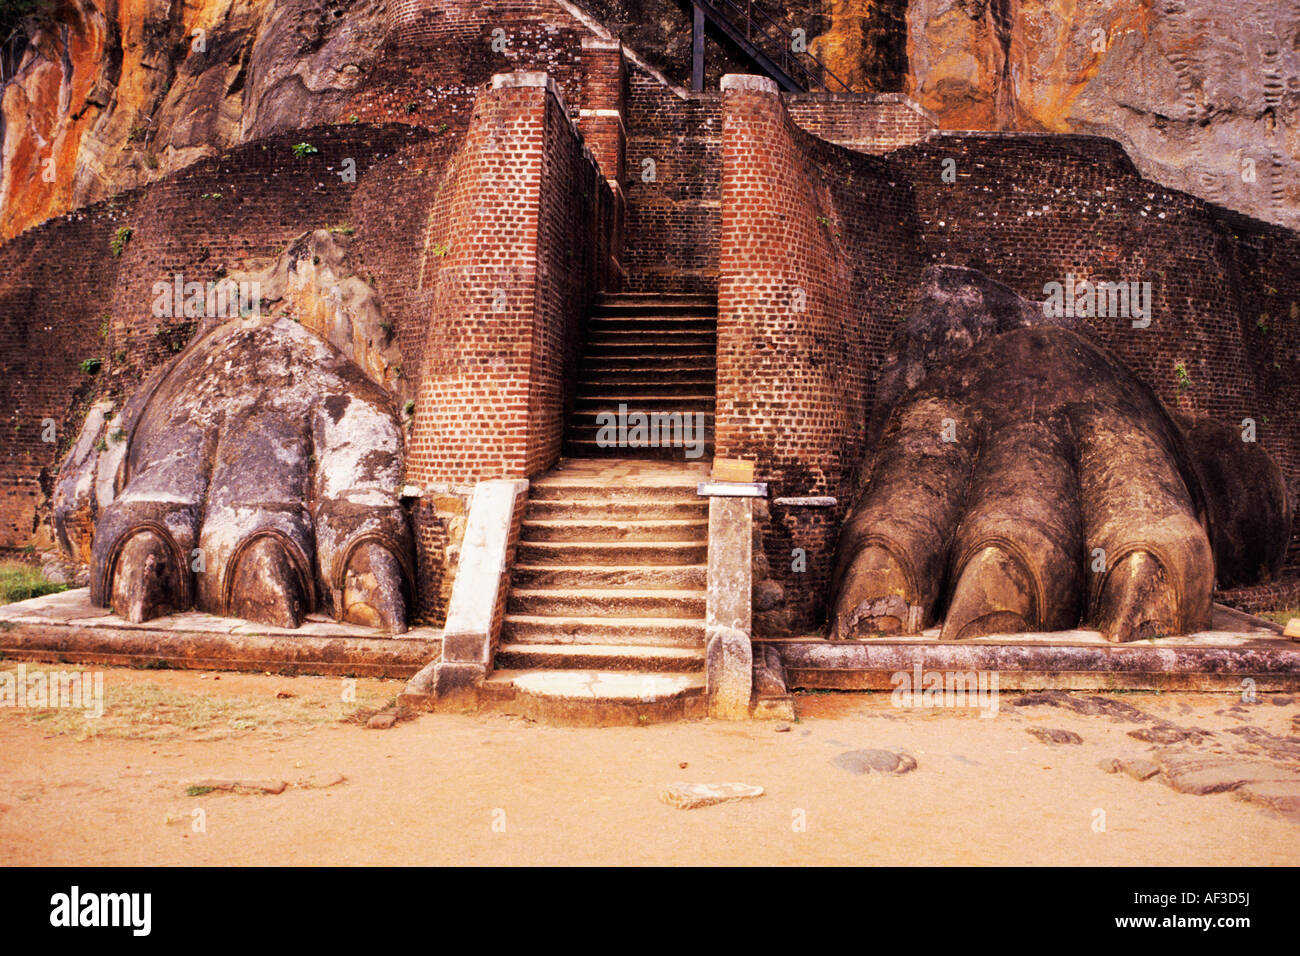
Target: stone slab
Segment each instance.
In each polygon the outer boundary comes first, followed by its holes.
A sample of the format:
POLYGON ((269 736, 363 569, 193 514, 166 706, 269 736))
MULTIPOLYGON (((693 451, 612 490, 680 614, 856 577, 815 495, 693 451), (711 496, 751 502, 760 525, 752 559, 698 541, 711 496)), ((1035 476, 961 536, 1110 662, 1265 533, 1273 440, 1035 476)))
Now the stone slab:
POLYGON ((883 638, 835 642, 821 638, 761 639, 755 644, 777 649, 785 666, 791 689, 894 690, 893 674, 912 671, 919 664, 924 671, 997 673, 999 690, 1144 690, 1239 691, 1248 677, 1259 692, 1300 691, 1300 647, 1274 631, 1263 628, 1247 631, 1216 631, 1121 644, 1106 642, 1096 630, 993 636, 970 641, 939 641, 937 637, 883 638))
POLYGON ((441 631, 423 626, 395 636, 383 636, 373 629, 335 622, 315 614, 299 629, 277 628, 195 612, 177 613, 136 625, 89 603, 89 589, 82 588, 0 607, 0 653, 10 659, 119 666, 165 666, 169 668, 404 678, 412 675, 441 651, 441 631))

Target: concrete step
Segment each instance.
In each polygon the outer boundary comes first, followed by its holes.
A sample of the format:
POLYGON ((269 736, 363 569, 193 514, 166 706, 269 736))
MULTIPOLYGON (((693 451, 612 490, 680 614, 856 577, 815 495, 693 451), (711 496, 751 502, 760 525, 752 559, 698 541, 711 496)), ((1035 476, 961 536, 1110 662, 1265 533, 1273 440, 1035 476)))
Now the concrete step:
POLYGON ((629 645, 704 648, 705 626, 703 620, 681 618, 546 616, 507 613, 503 618, 502 639, 506 643, 547 644, 572 644, 629 645))
POLYGON ((517 563, 512 570, 511 587, 527 589, 562 588, 569 589, 622 588, 680 590, 701 590, 707 586, 707 565, 672 565, 668 566, 638 565, 601 566, 597 565, 526 565, 517 563))
POLYGON ((543 520, 578 519, 604 521, 621 521, 641 519, 669 520, 676 519, 698 520, 707 518, 708 501, 698 497, 694 500, 606 500, 575 497, 559 499, 529 499, 524 517, 530 520, 543 520))
POLYGON ((703 619, 706 607, 706 590, 637 589, 623 588, 599 589, 536 589, 512 588, 507 601, 507 613, 547 617, 637 617, 703 619))
POLYGON ((573 644, 530 644, 512 643, 499 646, 494 659, 494 667, 509 670, 544 669, 559 670, 597 670, 693 673, 704 670, 705 656, 703 648, 686 648, 638 645, 573 644))
POLYGON ((549 724, 577 726, 633 726, 704 716, 707 710, 703 673, 666 673, 602 670, 502 670, 491 674, 480 690, 484 706, 549 724))
POLYGON ((685 541, 706 542, 708 518, 690 519, 671 518, 610 522, 560 519, 533 520, 525 519, 522 524, 520 541, 532 543, 545 541, 556 542, 581 542, 586 543, 608 541, 631 542, 681 542, 685 541))

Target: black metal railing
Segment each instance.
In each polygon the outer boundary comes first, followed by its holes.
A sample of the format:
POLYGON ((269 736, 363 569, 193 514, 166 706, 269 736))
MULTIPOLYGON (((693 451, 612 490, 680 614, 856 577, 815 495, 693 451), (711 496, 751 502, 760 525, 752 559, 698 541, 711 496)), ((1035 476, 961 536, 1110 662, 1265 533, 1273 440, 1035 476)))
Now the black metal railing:
MULTIPOLYGON (((692 0, 693 4, 719 29, 739 46, 781 85, 789 92, 850 92, 850 87, 836 75, 810 50, 793 50, 793 27, 780 20, 755 0, 692 0)), ((697 44, 696 57, 702 55, 702 45, 697 44)), ((703 72, 697 68, 696 76, 703 72)))

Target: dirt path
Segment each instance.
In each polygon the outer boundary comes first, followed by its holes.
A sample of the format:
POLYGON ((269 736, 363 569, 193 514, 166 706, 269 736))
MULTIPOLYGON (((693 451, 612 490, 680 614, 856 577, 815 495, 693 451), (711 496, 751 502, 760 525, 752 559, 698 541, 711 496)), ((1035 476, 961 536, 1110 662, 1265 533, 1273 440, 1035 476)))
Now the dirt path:
POLYGON ((400 682, 355 681, 356 703, 342 701, 342 679, 106 670, 106 713, 91 736, 80 714, 0 707, 0 863, 7 864, 816 864, 1294 864, 1300 857, 1300 820, 1222 794, 1195 796, 1098 767, 1104 758, 1143 758, 1167 746, 1130 737, 1132 730, 1160 737, 1186 727, 1207 732, 1174 746, 1259 756, 1300 768, 1297 703, 1241 705, 1230 695, 1113 694, 1118 709, 1082 714, 1060 699, 1020 707, 1005 693, 996 718, 980 719, 973 710, 899 710, 886 695, 817 694, 799 698, 800 720, 781 733, 771 723, 731 724, 711 721, 632 728, 565 729, 499 716, 426 715, 384 731, 338 720, 357 706, 380 707, 400 689, 400 682), (758 799, 687 811, 667 807, 658 794, 671 781, 752 783, 767 789, 758 799), (853 772, 833 762, 847 752, 871 748, 907 753, 919 766, 904 775, 853 772), (218 790, 187 795, 186 785, 209 778, 284 780, 289 786, 278 795, 218 790), (1072 731, 1082 743, 1044 743, 1031 728, 1072 731))

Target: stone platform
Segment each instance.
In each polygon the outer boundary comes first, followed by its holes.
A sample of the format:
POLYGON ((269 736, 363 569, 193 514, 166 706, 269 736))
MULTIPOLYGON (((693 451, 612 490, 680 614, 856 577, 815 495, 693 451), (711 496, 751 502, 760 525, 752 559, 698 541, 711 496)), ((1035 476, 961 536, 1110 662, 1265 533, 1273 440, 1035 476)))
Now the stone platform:
MULTIPOLYGON (((1011 635, 958 642, 939 641, 937 628, 918 637, 831 641, 818 637, 758 640, 781 653, 791 689, 893 690, 893 674, 921 670, 944 672, 997 672, 999 689, 1239 691, 1248 677, 1260 692, 1300 691, 1300 642, 1283 636, 1281 626, 1216 604, 1214 630, 1186 636, 1112 645, 1090 630, 1011 635)), ((86 588, 0 606, 0 653, 9 659, 123 666, 408 678, 441 653, 441 630, 422 626, 399 636, 381 636, 375 630, 311 615, 300 629, 278 628, 190 611, 135 625, 89 602, 86 588)), ((486 696, 524 704, 536 698, 557 697, 582 710, 608 695, 615 723, 644 722, 646 687, 640 674, 625 687, 604 687, 587 672, 564 673, 563 686, 516 686, 525 672, 506 669, 495 672, 486 696)), ((691 681, 667 695, 672 705, 647 717, 652 720, 695 716, 701 681, 691 681)))
POLYGON ((1213 614, 1214 630, 1188 635, 1117 644, 1106 641, 1097 630, 1081 630, 999 636, 963 641, 940 641, 937 627, 916 637, 884 637, 836 642, 818 637, 764 640, 756 642, 779 650, 791 689, 893 690, 898 672, 913 674, 918 663, 923 672, 996 672, 999 690, 1130 690, 1241 691, 1245 679, 1253 680, 1257 691, 1300 691, 1300 641, 1284 637, 1280 626, 1216 603, 1213 614))
POLYGON ((440 653, 442 632, 435 628, 415 628, 400 636, 383 636, 372 628, 338 623, 322 615, 310 615, 299 629, 285 629, 197 612, 184 612, 135 624, 89 602, 89 589, 83 588, 0 606, 0 652, 5 658, 66 663, 194 669, 401 678, 409 677, 440 653))

